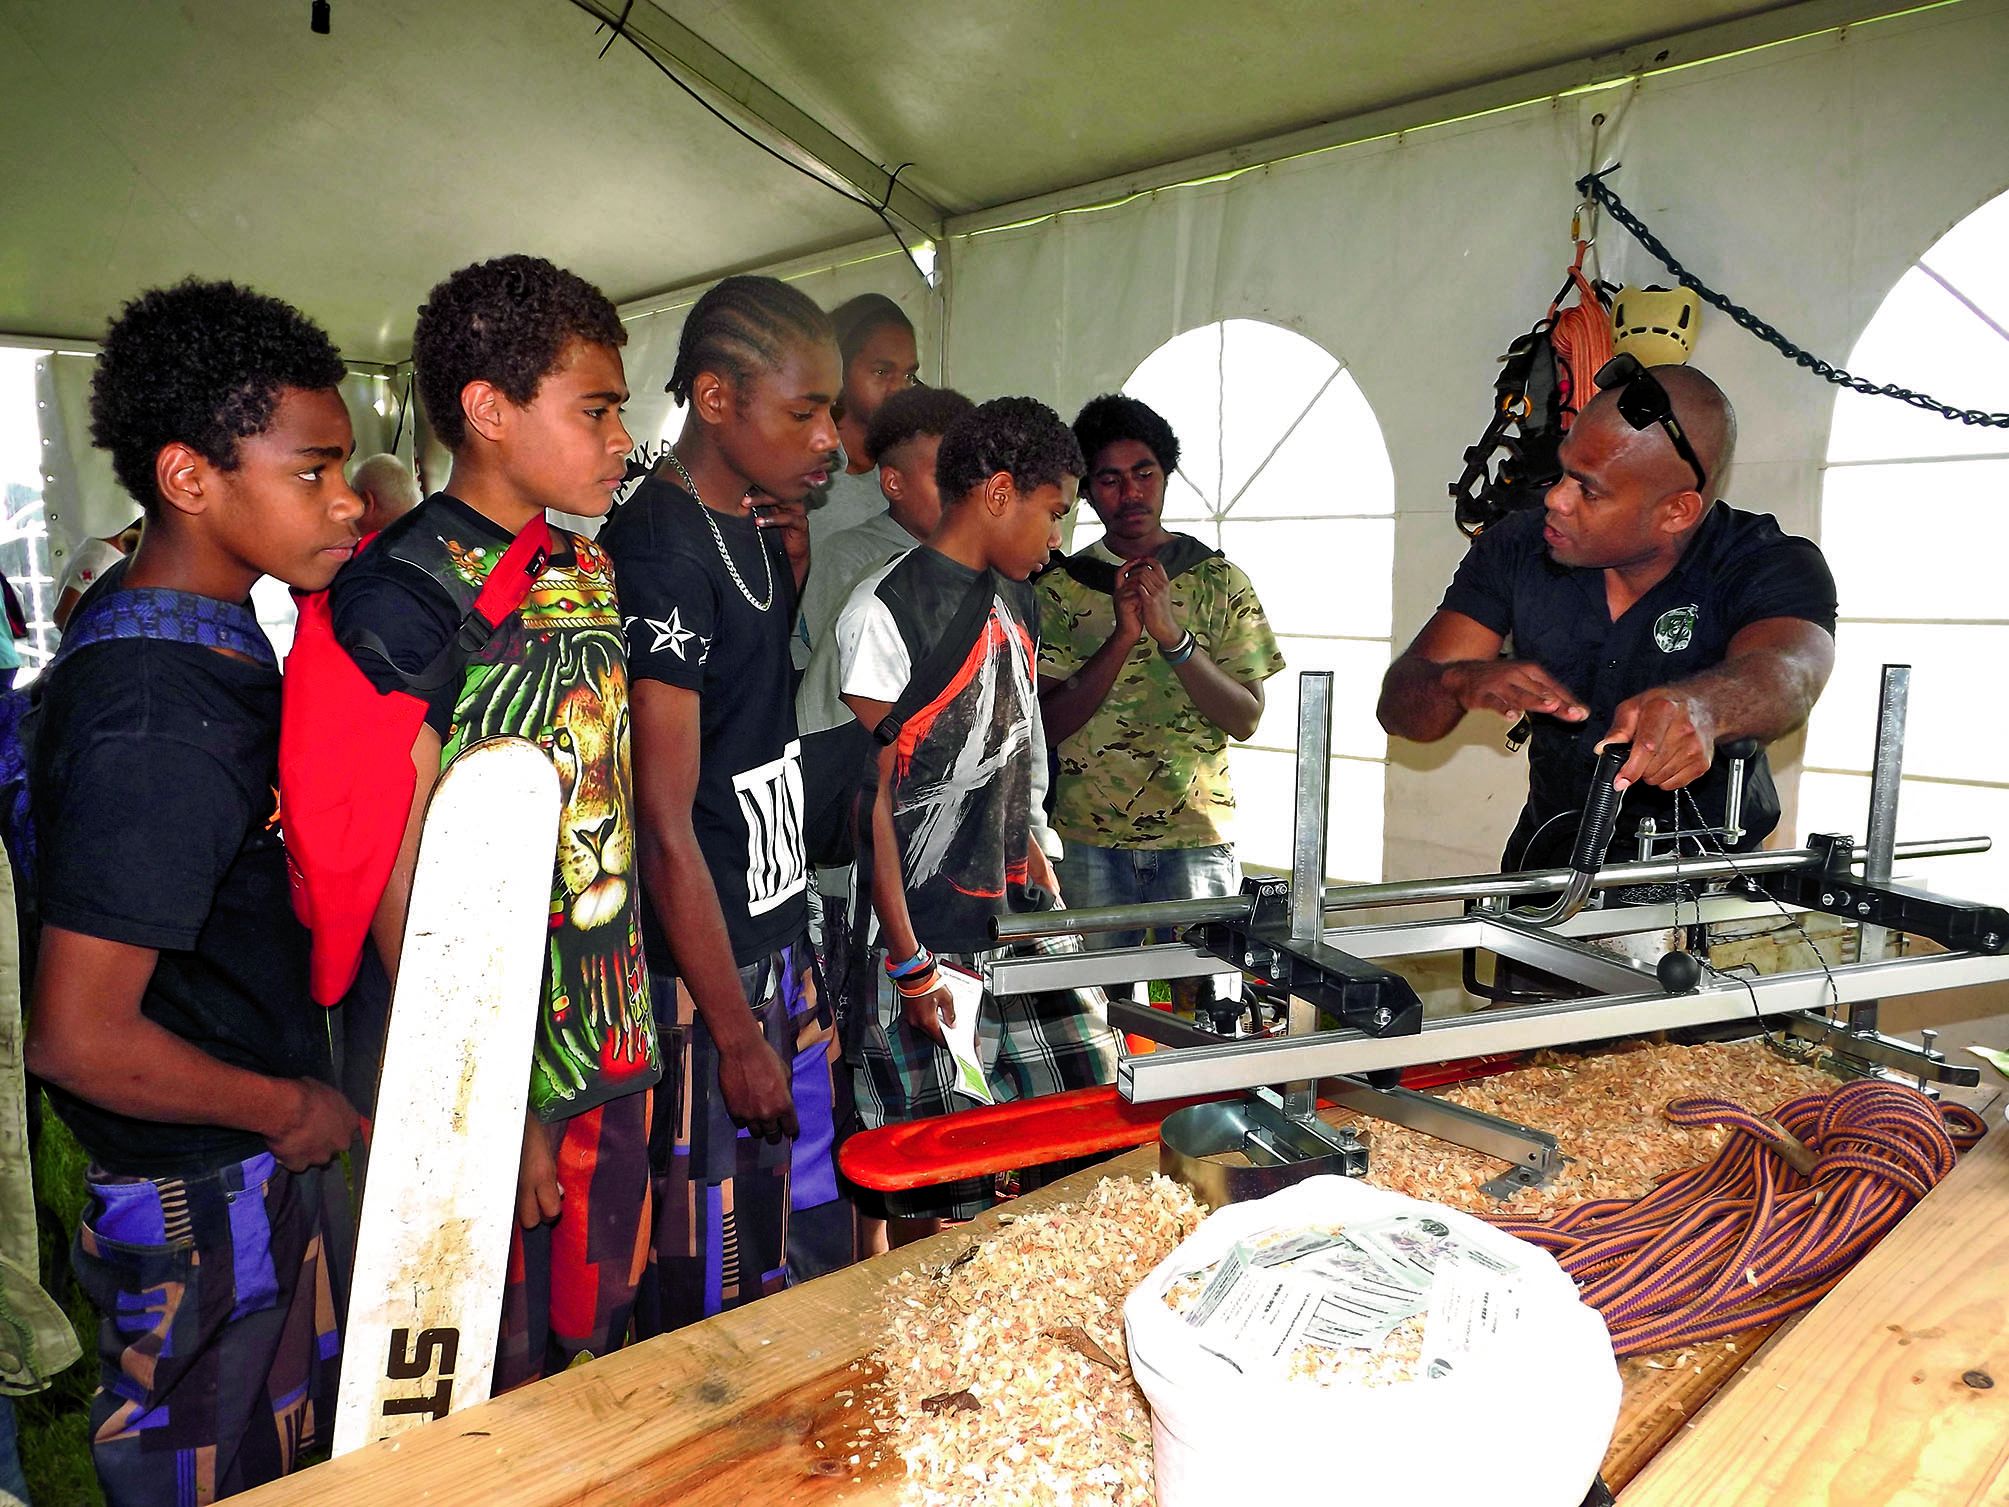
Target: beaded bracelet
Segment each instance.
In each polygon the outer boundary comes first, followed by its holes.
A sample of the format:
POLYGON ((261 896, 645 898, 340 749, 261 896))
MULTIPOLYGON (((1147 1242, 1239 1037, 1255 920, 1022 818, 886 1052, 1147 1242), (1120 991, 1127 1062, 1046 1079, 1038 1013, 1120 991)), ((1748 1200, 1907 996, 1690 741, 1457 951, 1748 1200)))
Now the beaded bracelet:
POLYGON ((885 964, 887 975, 896 980, 918 973, 934 964, 934 955, 925 947, 920 947, 914 956, 901 963, 895 963, 889 955, 885 964))
POLYGON ((1160 648, 1159 653, 1169 666, 1176 668, 1190 659, 1196 650, 1197 644, 1194 634, 1190 630, 1186 630, 1179 641, 1169 649, 1160 648))

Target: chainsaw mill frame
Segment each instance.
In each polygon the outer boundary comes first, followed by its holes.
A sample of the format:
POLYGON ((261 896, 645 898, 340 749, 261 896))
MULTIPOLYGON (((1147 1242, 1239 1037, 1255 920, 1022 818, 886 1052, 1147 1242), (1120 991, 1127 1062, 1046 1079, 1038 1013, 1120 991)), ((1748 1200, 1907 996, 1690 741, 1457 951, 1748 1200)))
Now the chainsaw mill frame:
POLYGON ((1909 667, 1885 667, 1867 845, 1824 833, 1800 849, 1590 865, 1591 873, 1571 869, 1324 887, 1332 682, 1328 671, 1301 675, 1292 876, 1248 880, 1239 896, 1008 916, 997 923, 999 941, 1143 928, 1185 928, 1181 942, 1041 957, 996 956, 986 966, 991 989, 1008 993, 1240 972, 1289 995, 1286 1034, 1229 1038, 1161 1011, 1112 1001, 1109 1024, 1165 1048, 1121 1059, 1116 1087, 1124 1099, 1139 1105, 1247 1090, 1245 1103, 1180 1109, 1164 1122, 1165 1162, 1218 1198, 1249 1197, 1317 1170, 1357 1171, 1358 1145, 1317 1122, 1320 1099, 1481 1150, 1511 1164, 1489 1189, 1499 1195, 1547 1181, 1560 1165, 1551 1136, 1420 1095, 1369 1086, 1358 1075, 1760 1017, 1785 1017, 1788 1033, 1829 1048, 1845 1073, 1902 1073, 1924 1084, 1975 1084, 1977 1070, 1950 1065, 1929 1039, 1917 1046, 1877 1031, 1877 1000, 2009 979, 2009 912, 1890 882, 1893 861, 1988 850, 1985 836, 1898 845, 1894 835, 1909 667), (1696 988, 1670 993, 1651 965, 1594 944, 1596 938, 1809 912, 1835 914, 1861 926, 1860 961, 1748 977, 1704 969, 1696 988), (1428 1020, 1410 982, 1381 964, 1424 954, 1488 952, 1555 976, 1588 994, 1428 1020), (1326 927, 1328 913, 1432 902, 1465 902, 1467 913, 1447 919, 1326 927), (1586 893, 1669 883, 1689 888, 1675 903, 1580 909, 1586 893), (1884 958, 1888 929, 1924 938, 1946 952, 1884 958), (1570 903, 1517 914, 1512 901, 1562 893, 1570 903), (1239 1150, 1251 1165, 1224 1173, 1203 1158, 1239 1150))

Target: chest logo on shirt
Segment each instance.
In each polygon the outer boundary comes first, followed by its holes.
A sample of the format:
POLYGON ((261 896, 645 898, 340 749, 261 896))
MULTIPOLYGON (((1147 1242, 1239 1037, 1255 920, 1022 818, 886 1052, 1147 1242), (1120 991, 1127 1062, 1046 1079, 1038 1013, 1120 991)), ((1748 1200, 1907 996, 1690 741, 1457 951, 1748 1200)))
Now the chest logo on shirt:
POLYGON ((803 789, 799 741, 790 741, 781 757, 735 775, 732 781, 746 829, 747 843, 746 883, 749 915, 764 915, 807 887, 802 825, 803 789))
POLYGON ((686 658, 685 643, 694 638, 699 639, 699 662, 703 663, 710 640, 682 626, 680 618, 680 609, 673 607, 666 621, 632 617, 627 620, 631 625, 639 621, 650 630, 653 636, 650 652, 655 653, 667 648, 673 651, 681 661, 686 658))
POLYGON ((1670 609, 1659 616, 1653 627, 1654 640, 1663 653, 1675 653, 1687 649, 1693 641, 1698 614, 1698 603, 1670 609))

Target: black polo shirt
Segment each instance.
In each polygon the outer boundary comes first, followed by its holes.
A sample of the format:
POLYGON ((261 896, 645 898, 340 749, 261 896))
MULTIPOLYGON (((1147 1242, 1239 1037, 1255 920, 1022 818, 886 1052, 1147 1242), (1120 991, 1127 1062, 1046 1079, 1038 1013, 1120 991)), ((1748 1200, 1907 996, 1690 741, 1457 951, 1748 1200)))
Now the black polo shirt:
MULTIPOLYGON (((1544 513, 1538 509, 1516 514, 1489 529, 1473 542, 1440 606, 1465 615, 1510 639, 1515 656, 1539 664, 1590 709, 1579 725, 1546 716, 1532 717, 1529 801, 1506 857, 1510 867, 1563 862, 1596 761, 1594 746, 1608 730, 1619 703, 1652 687, 1692 677, 1723 662, 1733 637, 1751 623, 1770 618, 1798 618, 1835 632, 1837 590, 1818 545, 1785 533, 1771 515, 1740 511, 1718 500, 1671 573, 1613 622, 1608 611, 1603 570, 1558 565, 1543 540, 1544 513), (1537 845, 1526 840, 1556 817, 1537 845)), ((1753 847, 1774 829, 1781 813, 1776 788, 1762 754, 1749 771, 1744 802, 1745 847, 1753 847)), ((1653 816, 1666 831, 1675 813, 1670 793, 1640 785, 1627 790, 1618 828, 1621 845, 1631 837, 1641 816, 1653 816)), ((1722 820, 1726 772, 1720 761, 1689 789, 1711 825, 1722 820)))

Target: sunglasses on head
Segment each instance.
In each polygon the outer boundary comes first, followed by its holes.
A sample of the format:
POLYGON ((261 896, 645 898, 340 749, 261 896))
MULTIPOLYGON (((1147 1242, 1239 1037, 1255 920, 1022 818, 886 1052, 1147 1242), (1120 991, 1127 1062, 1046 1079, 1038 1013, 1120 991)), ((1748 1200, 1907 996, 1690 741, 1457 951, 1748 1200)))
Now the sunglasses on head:
POLYGON ((1667 391, 1634 356, 1628 353, 1616 355, 1596 371, 1593 381, 1599 391, 1616 390, 1616 410, 1635 431, 1657 424, 1668 438, 1677 454, 1693 471, 1698 491, 1707 492, 1707 474, 1675 414, 1667 391))

